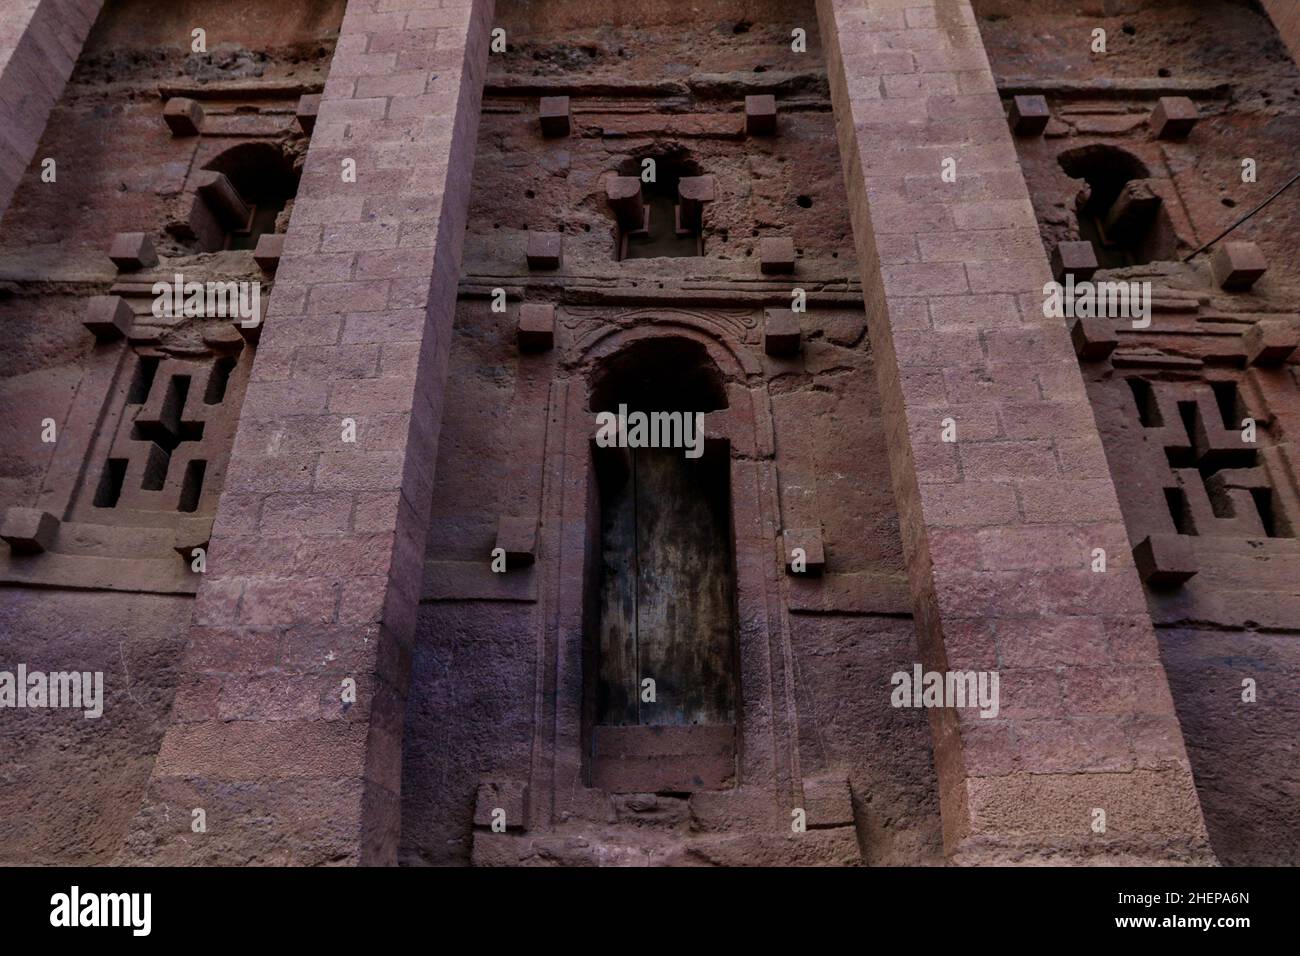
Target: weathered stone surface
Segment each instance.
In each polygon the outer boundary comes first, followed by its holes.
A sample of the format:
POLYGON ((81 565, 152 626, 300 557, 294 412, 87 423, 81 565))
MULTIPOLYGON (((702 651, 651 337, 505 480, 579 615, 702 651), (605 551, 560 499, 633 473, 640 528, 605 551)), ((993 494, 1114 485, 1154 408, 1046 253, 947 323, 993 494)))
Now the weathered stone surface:
POLYGON ((171 97, 164 105, 163 118, 173 136, 181 137, 199 135, 204 119, 204 112, 201 104, 194 100, 184 97, 171 97))

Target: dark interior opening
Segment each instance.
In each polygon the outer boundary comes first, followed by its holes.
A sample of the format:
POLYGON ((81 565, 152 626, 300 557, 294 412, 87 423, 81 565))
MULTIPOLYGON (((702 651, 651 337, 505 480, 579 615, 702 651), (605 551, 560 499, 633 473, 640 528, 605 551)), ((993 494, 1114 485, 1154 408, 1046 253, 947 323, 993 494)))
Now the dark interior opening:
POLYGON ((1076 213, 1079 225, 1079 238, 1092 243, 1101 269, 1116 268, 1176 258, 1178 242, 1172 223, 1159 198, 1145 184, 1152 174, 1139 159, 1121 148, 1102 144, 1093 144, 1064 151, 1058 157, 1058 162, 1066 174, 1085 183, 1076 200, 1076 213), (1125 204, 1122 215, 1116 217, 1116 203, 1130 183, 1145 200, 1125 204))
MULTIPOLYGON (((642 200, 649 214, 649 228, 644 232, 627 232, 624 258, 681 257, 702 256, 702 241, 698 231, 679 222, 677 212, 679 181, 683 176, 695 176, 701 174, 698 166, 680 154, 670 152, 650 156, 655 162, 655 181, 642 183, 642 200)), ((626 162, 620 169, 620 175, 641 177, 643 156, 626 162)))
POLYGON ((127 459, 109 458, 106 463, 99 480, 93 502, 94 507, 107 508, 116 507, 119 499, 124 481, 127 465, 127 459))
POLYGON ((263 143, 247 143, 238 145, 222 153, 202 168, 224 173, 247 204, 252 207, 252 218, 247 227, 228 232, 225 249, 253 249, 261 235, 275 232, 277 218, 297 192, 300 175, 289 155, 273 144, 263 143))

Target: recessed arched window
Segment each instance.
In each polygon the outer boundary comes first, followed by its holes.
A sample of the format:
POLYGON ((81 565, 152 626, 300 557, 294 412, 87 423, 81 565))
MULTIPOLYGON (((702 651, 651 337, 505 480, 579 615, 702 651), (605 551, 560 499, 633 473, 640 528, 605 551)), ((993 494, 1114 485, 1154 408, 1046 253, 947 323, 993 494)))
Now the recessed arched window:
POLYGON ((1149 170, 1137 157, 1123 149, 1103 144, 1094 144, 1068 150, 1058 155, 1058 162, 1066 174, 1084 184, 1076 198, 1076 213, 1079 225, 1079 238, 1093 244, 1101 268, 1114 268, 1176 258, 1177 238, 1159 193, 1151 187, 1149 170))
MULTIPOLYGON (((728 447, 725 441, 706 442, 700 434, 695 455, 683 447, 593 447, 599 506, 599 549, 595 556, 594 679, 587 682, 591 691, 593 784, 611 791, 714 788, 727 785, 733 773, 736 703, 735 629, 736 622, 728 447), (663 758, 648 764, 641 758, 647 745, 663 758)), ((681 337, 638 341, 606 361, 593 375, 590 410, 626 415, 661 416, 659 435, 686 416, 702 416, 707 428, 708 413, 727 407, 722 376, 700 343, 681 337)))
POLYGON ((620 229, 620 259, 663 257, 690 257, 703 255, 702 230, 702 208, 688 197, 683 203, 682 180, 690 181, 702 174, 698 165, 679 153, 667 151, 635 157, 623 163, 619 170, 621 176, 641 179, 641 200, 648 217, 636 225, 644 228, 620 229), (652 163, 647 174, 646 160, 652 163))
POLYGON ((253 249, 262 234, 276 232, 277 219, 296 194, 300 177, 291 157, 276 145, 267 143, 244 143, 228 149, 205 165, 204 169, 223 174, 249 209, 248 221, 240 223, 224 219, 224 249, 253 249))

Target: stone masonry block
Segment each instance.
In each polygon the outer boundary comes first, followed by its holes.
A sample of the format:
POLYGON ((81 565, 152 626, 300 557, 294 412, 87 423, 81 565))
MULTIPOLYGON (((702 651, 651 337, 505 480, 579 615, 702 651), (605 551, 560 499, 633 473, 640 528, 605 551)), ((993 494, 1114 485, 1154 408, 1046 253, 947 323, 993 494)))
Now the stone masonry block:
POLYGON ((1188 97, 1161 97, 1151 115, 1149 122, 1157 138, 1162 139, 1182 139, 1188 136, 1197 122, 1199 115, 1197 107, 1188 97))
POLYGON ((134 318, 134 314, 130 306, 122 297, 114 295, 97 295, 90 297, 82 324, 100 341, 111 341, 125 336, 131 328, 134 318))
POLYGON ((529 803, 529 790, 527 784, 520 781, 508 780, 504 781, 484 781, 479 784, 476 795, 473 824, 478 827, 490 828, 495 820, 503 815, 506 830, 523 830, 527 827, 529 803))
POLYGON ((1288 321, 1279 319, 1268 319, 1259 321, 1243 335, 1248 364, 1258 366, 1268 366, 1279 365, 1286 361, 1300 344, 1300 336, 1288 321))
POLYGON ((1091 279, 1099 266, 1095 250, 1091 242, 1086 241, 1064 241, 1057 244, 1051 255, 1051 265, 1053 274, 1057 282, 1064 282, 1067 275, 1073 275, 1076 281, 1085 281, 1091 279))
POLYGON ((607 203, 614 212, 620 228, 624 231, 642 229, 644 224, 644 205, 641 180, 635 176, 614 176, 608 178, 605 183, 607 203))
POLYGON ((296 109, 296 119, 299 126, 304 133, 310 135, 314 128, 321 100, 321 94, 307 94, 300 97, 296 109))
POLYGON ((1143 581, 1155 587, 1176 587, 1198 573, 1191 543, 1185 536, 1174 534, 1155 534, 1143 539, 1133 550, 1136 566, 1143 581))
POLYGON ((801 342, 799 317, 792 309, 770 308, 765 310, 764 331, 764 347, 766 354, 774 356, 789 356, 799 353, 801 342))
POLYGON ((776 134, 777 120, 777 108, 774 95, 764 94, 745 96, 745 127, 747 135, 756 136, 768 136, 776 134))
POLYGON ((840 775, 831 775, 805 780, 803 790, 803 807, 806 812, 807 826, 811 829, 851 826, 854 822, 854 816, 850 786, 846 778, 840 775))
POLYGON ((133 271, 151 268, 159 263, 158 257, 151 240, 147 234, 140 232, 116 233, 110 248, 109 258, 120 271, 133 271))
POLYGON ((194 136, 199 134, 205 115, 201 104, 194 100, 184 97, 171 97, 164 105, 163 118, 174 137, 194 136))
POLYGON ((233 183, 224 174, 217 171, 207 170, 196 175, 196 191, 226 229, 240 229, 248 226, 252 215, 252 210, 233 183))
POLYGON ((526 256, 529 269, 544 270, 559 269, 562 259, 562 235, 557 232, 540 232, 530 231, 527 236, 526 256))
POLYGON ((762 237, 759 244, 760 263, 761 271, 765 274, 775 274, 790 273, 794 271, 795 263, 795 251, 793 239, 789 237, 762 237))
POLYGON ((1250 288, 1267 270, 1267 262, 1256 244, 1248 241, 1228 241, 1220 244, 1211 257, 1211 268, 1215 283, 1225 290, 1242 290, 1250 288))
POLYGON ((264 233, 259 237, 253 253, 254 260, 261 270, 269 274, 274 274, 278 267, 279 261, 283 253, 285 234, 264 233))
POLYGON ((543 135, 547 137, 561 137, 569 135, 571 128, 571 115, 570 98, 566 96, 547 96, 540 98, 539 107, 539 120, 543 135))
POLYGON ((188 562, 193 558, 193 551, 197 548, 207 549, 210 541, 213 520, 210 516, 206 518, 187 516, 180 521, 176 528, 173 541, 173 549, 188 562))
POLYGON ((680 178, 678 183, 679 203, 678 209, 679 227, 684 230, 698 232, 702 229, 704 204, 715 201, 717 193, 715 176, 711 175, 680 178))
POLYGON ((60 524, 59 519, 47 512, 38 509, 19 507, 11 507, 5 513, 0 526, 0 535, 9 545, 12 551, 17 554, 36 554, 49 550, 52 546, 60 524))
POLYGON ((1109 320, 1097 317, 1076 318, 1070 328, 1072 342, 1077 356, 1085 361, 1100 361, 1106 359, 1118 345, 1118 337, 1111 327, 1109 320))
POLYGON ((524 567, 530 565, 535 561, 537 544, 537 525, 534 519, 521 517, 501 516, 498 522, 497 534, 494 548, 504 550, 507 569, 524 567))
POLYGON ((782 545, 783 551, 783 562, 788 573, 796 574, 817 575, 821 574, 825 567, 825 560, 821 528, 806 528, 804 529, 787 529, 783 531, 782 545), (795 564, 799 557, 798 552, 802 552, 805 569, 801 571, 795 571, 795 564))
POLYGON ((551 349, 554 344, 555 316, 555 305, 547 303, 525 303, 520 306, 517 328, 517 341, 519 349, 526 352, 539 352, 551 349))
POLYGON ((1010 123, 1015 135, 1028 137, 1042 135, 1051 117, 1050 109, 1044 97, 1040 95, 1018 95, 1013 98, 1010 111, 1010 123))

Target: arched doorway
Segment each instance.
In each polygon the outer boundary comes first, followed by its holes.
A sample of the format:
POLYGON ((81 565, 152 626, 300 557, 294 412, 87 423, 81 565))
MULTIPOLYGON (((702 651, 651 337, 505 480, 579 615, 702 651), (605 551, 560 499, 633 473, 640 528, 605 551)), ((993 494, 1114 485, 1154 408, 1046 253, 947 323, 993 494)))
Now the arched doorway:
MULTIPOLYGON (((679 791, 728 786, 734 777, 736 709, 736 597, 730 493, 730 450, 727 442, 700 437, 695 447, 604 447, 593 444, 599 515, 599 554, 595 606, 595 665, 591 765, 593 785, 616 792, 679 791)), ((611 357, 593 376, 590 411, 623 414, 635 425, 637 412, 666 423, 727 408, 721 376, 701 344, 684 338, 651 338, 636 343, 611 357)), ((629 429, 627 446, 640 444, 629 429)))

